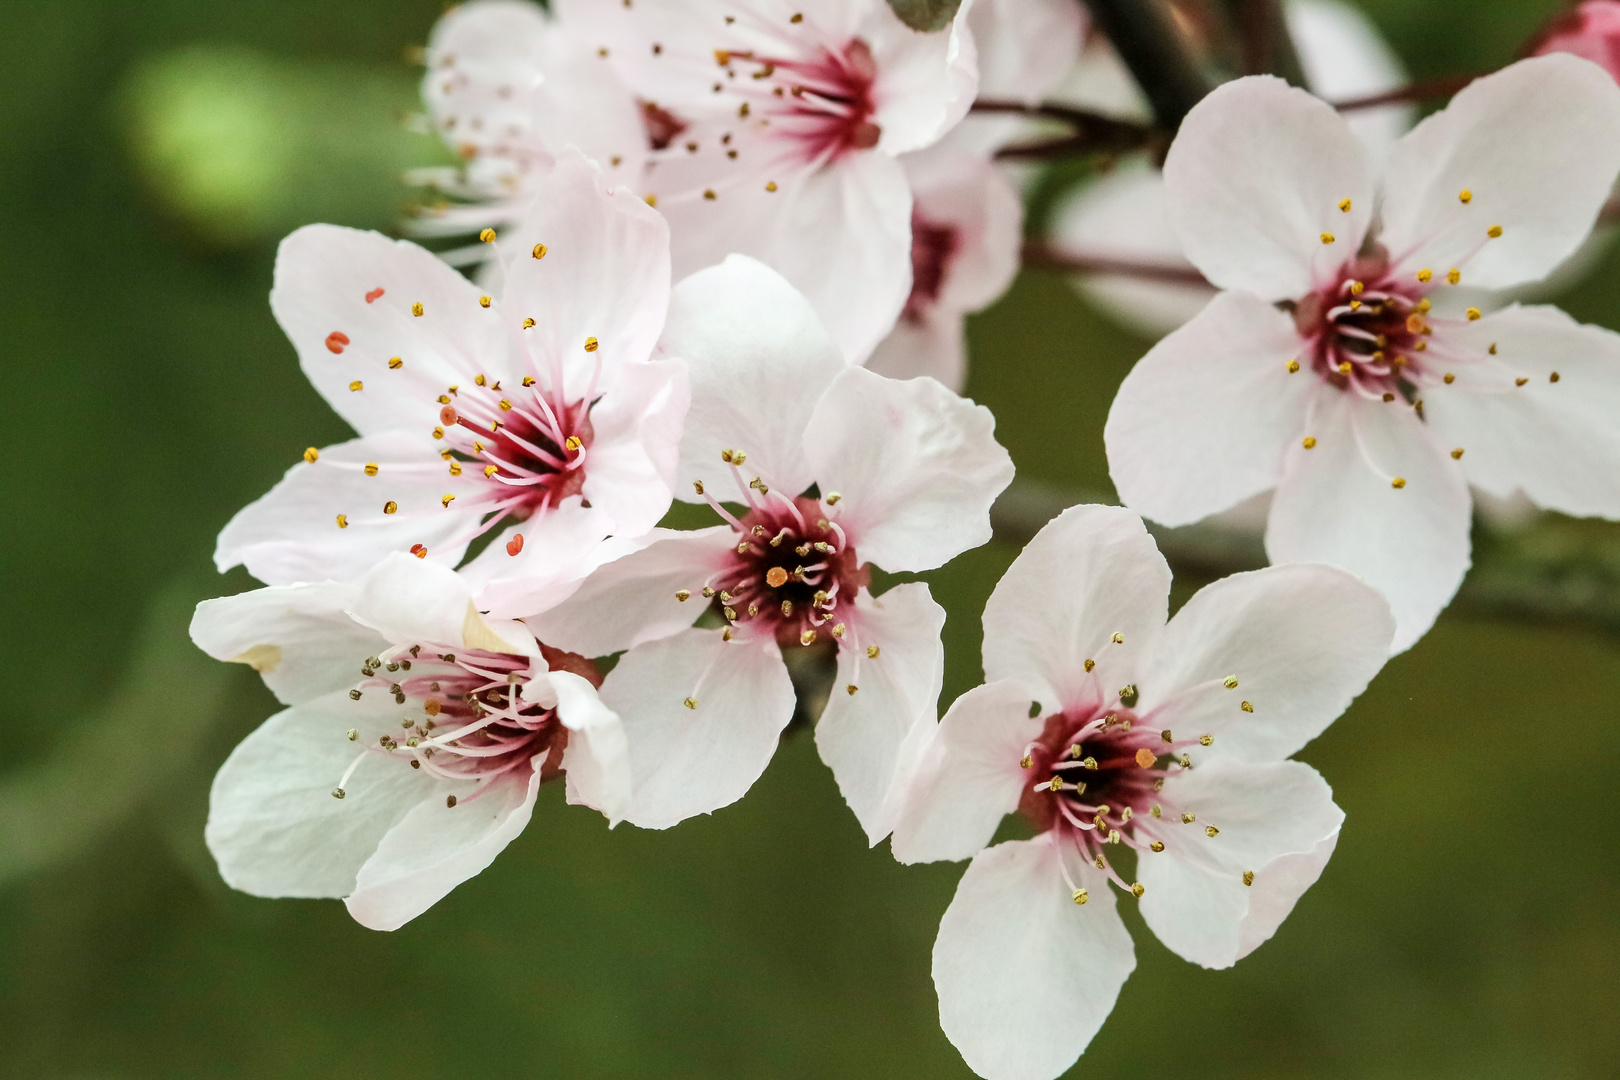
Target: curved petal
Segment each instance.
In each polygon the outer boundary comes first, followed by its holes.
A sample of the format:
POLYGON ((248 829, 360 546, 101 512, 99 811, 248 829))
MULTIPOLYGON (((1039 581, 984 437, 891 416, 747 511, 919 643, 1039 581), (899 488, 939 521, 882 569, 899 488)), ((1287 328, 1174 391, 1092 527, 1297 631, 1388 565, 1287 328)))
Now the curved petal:
MULTIPOLYGON (((1336 0, 1290 0, 1284 6, 1287 27, 1297 49, 1310 91, 1327 101, 1347 101, 1395 90, 1409 82, 1402 65, 1369 19, 1356 8, 1336 0)), ((1381 161, 1392 143, 1412 125, 1413 107, 1410 103, 1355 110, 1346 117, 1350 128, 1367 149, 1373 161, 1381 161)))
POLYGON ((890 848, 902 864, 970 858, 990 843, 1003 817, 1016 809, 1028 781, 1019 763, 1030 742, 1039 736, 1046 720, 1038 713, 1032 717, 1029 691, 1015 681, 998 681, 973 688, 953 703, 920 752, 900 801, 890 848))
POLYGON ((1004 843, 979 853, 968 867, 943 918, 933 952, 933 977, 939 994, 941 1027, 972 1070, 988 1080, 1054 1080, 1074 1063, 1106 1019, 1135 964, 1133 946, 1104 877, 1081 864, 1090 902, 1076 906, 1060 871, 1060 854, 1049 832, 1033 840, 1004 843))
POLYGON ((1317 379, 1306 366, 1291 374, 1289 366, 1303 347, 1289 315, 1245 292, 1222 292, 1192 320, 1157 344, 1127 375, 1112 404, 1104 432, 1111 476, 1124 503, 1149 518, 1171 526, 1191 523, 1277 485, 1287 447, 1297 441, 1317 379))
POLYGON ((278 249, 270 301, 275 316, 297 350, 304 373, 335 411, 362 436, 415 426, 425 434, 438 422, 438 394, 476 372, 508 375, 508 344, 499 306, 481 307, 478 288, 434 255, 410 242, 392 240, 380 234, 328 225, 310 225, 289 234, 278 249), (421 304, 422 315, 414 316, 414 304, 421 304))
POLYGON ((1164 171, 1172 220, 1189 259, 1217 287, 1244 290, 1271 301, 1298 298, 1310 290, 1318 277, 1355 255, 1372 215, 1373 186, 1365 151, 1342 118, 1326 103, 1271 76, 1251 76, 1224 84, 1205 97, 1185 118, 1167 157, 1164 171), (1348 212, 1339 208, 1348 199, 1348 212))
POLYGON ((889 335, 877 347, 865 365, 867 370, 891 379, 904 380, 926 377, 934 379, 958 395, 966 381, 967 344, 965 338, 965 318, 960 312, 936 309, 918 318, 903 316, 889 335))
POLYGON ((933 306, 971 313, 990 305, 1007 291, 1019 270, 1023 232, 1023 205, 1004 171, 984 156, 945 143, 900 158, 913 190, 913 286, 906 317, 933 306), (928 250, 929 243, 938 245, 944 250, 928 250))
POLYGON ((532 636, 521 623, 486 619, 474 605, 470 583, 451 569, 403 554, 393 554, 378 564, 359 583, 351 610, 354 619, 375 629, 392 643, 425 643, 537 656, 539 650, 532 636))
POLYGON ((1379 672, 1388 656, 1396 625, 1388 604, 1379 593, 1342 570, 1312 565, 1283 565, 1231 576, 1201 589, 1173 617, 1163 632, 1150 642, 1140 660, 1138 714, 1155 727, 1181 731, 1183 737, 1210 734, 1217 738, 1211 754, 1258 762, 1288 757, 1326 729, 1379 672))
POLYGON ((537 178, 519 225, 502 240, 505 281, 501 302, 511 320, 535 319, 534 327, 521 331, 529 353, 531 373, 556 392, 551 372, 561 365, 565 400, 577 400, 598 383, 598 371, 626 361, 648 360, 663 326, 671 289, 669 226, 658 213, 624 187, 611 187, 601 169, 575 150, 563 153, 548 175, 537 178), (598 348, 586 352, 588 338, 597 338, 598 348))
POLYGON ((1088 21, 1083 6, 1063 0, 976 0, 967 20, 976 47, 980 97, 1037 104, 1061 82, 1078 61, 1088 21))
POLYGON ((582 676, 565 671, 551 670, 549 682, 557 697, 557 715, 570 734, 561 765, 567 774, 567 800, 572 804, 587 805, 604 813, 615 826, 628 810, 633 788, 628 743, 620 717, 603 704, 596 688, 582 676))
POLYGON ((665 354, 686 362, 692 397, 678 467, 677 496, 687 501, 703 501, 692 493, 693 482, 704 481, 716 497, 723 498, 734 486, 720 455, 725 449, 746 453, 750 468, 777 489, 797 495, 809 487, 814 479, 804 453, 804 434, 819 395, 847 365, 807 301, 779 273, 751 258, 735 255, 680 282, 675 289, 661 346, 665 354))
POLYGON ((260 673, 267 686, 283 704, 296 704, 352 686, 363 660, 389 644, 379 633, 354 621, 347 613, 353 602, 354 587, 334 581, 259 589, 199 603, 190 626, 191 639, 206 653, 218 660, 248 664, 260 673))
POLYGON ((932 598, 926 582, 899 585, 875 599, 863 589, 856 598, 853 611, 843 614, 851 626, 838 648, 837 678, 814 734, 822 760, 832 769, 842 794, 874 846, 891 831, 894 812, 894 784, 902 743, 919 718, 934 720, 943 679, 944 655, 940 636, 947 613, 932 598))
POLYGON ((694 815, 710 813, 741 798, 766 767, 794 710, 794 690, 773 639, 723 641, 720 631, 692 629, 630 649, 607 677, 600 692, 603 703, 621 716, 630 752, 634 792, 625 819, 642 828, 664 829, 694 815))
POLYGON ((376 851, 359 870, 355 891, 344 900, 353 919, 374 930, 394 930, 424 912, 458 885, 482 871, 529 823, 540 782, 539 768, 510 772, 486 787, 460 793, 453 808, 439 793, 420 802, 386 834, 376 851))
POLYGON ((857 367, 840 373, 815 407, 805 450, 823 494, 840 493, 839 517, 862 559, 893 572, 930 570, 991 539, 989 508, 1014 475, 1011 458, 994 438, 994 418, 989 410, 957 396, 932 379, 894 381, 857 367))
POLYGON ((1272 562, 1316 562, 1342 567, 1381 591, 1389 602, 1397 623, 1393 652, 1405 651, 1423 635, 1458 588, 1470 562, 1470 498, 1461 468, 1436 446, 1424 424, 1402 403, 1369 402, 1323 384, 1310 436, 1317 440, 1313 450, 1293 445, 1267 521, 1266 548, 1272 562))
POLYGON ((978 90, 978 69, 975 42, 969 26, 970 10, 960 10, 948 28, 932 33, 915 33, 903 24, 887 3, 869 3, 856 35, 870 44, 878 75, 871 91, 875 107, 873 119, 882 130, 878 151, 896 155, 931 145, 956 125, 966 114, 978 90))
POLYGON ((475 605, 481 610, 503 619, 523 618, 547 610, 569 597, 594 570, 617 555, 621 546, 607 539, 613 525, 605 513, 582 505, 579 499, 572 498, 542 513, 506 527, 480 554, 458 571, 474 590, 475 605))
POLYGON ((684 365, 677 360, 627 361, 620 368, 616 384, 596 402, 590 413, 592 436, 582 494, 591 507, 606 515, 618 535, 640 535, 653 528, 669 509, 690 393, 684 365))
POLYGON ((221 572, 239 564, 260 580, 273 584, 358 577, 389 552, 406 552, 418 544, 426 547, 430 560, 452 566, 460 561, 477 520, 481 481, 474 469, 460 476, 450 475, 427 438, 396 429, 325 448, 315 462, 296 463, 272 490, 237 513, 220 533, 214 559, 221 572), (448 507, 442 501, 446 493, 458 496, 448 507))
POLYGON ((1139 518, 1124 508, 1085 505, 1067 509, 1039 532, 1013 562, 985 605, 983 657, 986 680, 1013 680, 1026 687, 1048 713, 1094 704, 1134 678, 1139 654, 1164 627, 1172 573, 1139 518), (1093 671, 1086 670, 1087 660, 1096 662, 1093 671), (1117 644, 1110 639, 1117 633, 1124 639, 1117 644))
POLYGON ((1320 873, 1335 845, 1344 814, 1333 802, 1331 789, 1315 770, 1300 762, 1287 761, 1260 764, 1214 761, 1175 775, 1166 783, 1165 798, 1197 815, 1193 826, 1162 825, 1168 839, 1164 853, 1141 855, 1137 874, 1145 889, 1141 902, 1142 917, 1169 948, 1190 961, 1209 968, 1227 968, 1269 938, 1320 873), (1211 838, 1205 830, 1211 824, 1220 830, 1211 838), (1252 872, 1251 887, 1244 884, 1244 873, 1252 872))
POLYGON ((1579 324, 1558 308, 1513 306, 1473 322, 1443 329, 1444 345, 1472 356, 1475 362, 1458 364, 1455 383, 1430 386, 1425 391, 1426 416, 1440 446, 1466 450, 1460 461, 1468 481, 1494 495, 1507 496, 1521 490, 1540 507, 1583 516, 1620 517, 1620 335, 1601 327, 1579 324))
POLYGON ((391 700, 374 695, 356 703, 342 692, 292 707, 270 718, 232 751, 212 784, 205 839, 225 881, 233 888, 265 897, 342 897, 353 890, 357 873, 387 833, 435 783, 397 761, 359 749, 345 735, 350 727, 398 731, 397 710, 391 700), (334 798, 332 792, 358 755, 362 759, 344 785, 345 799, 334 798))
POLYGON ((1385 172, 1381 238, 1399 267, 1460 267, 1467 285, 1498 289, 1540 279, 1576 250, 1589 233, 1620 169, 1620 87, 1598 66, 1573 56, 1555 54, 1521 61, 1478 80, 1457 94, 1447 108, 1427 118, 1392 147, 1385 172), (1502 236, 1488 240, 1487 229, 1501 225, 1502 236), (1465 204, 1459 194, 1466 189, 1471 195, 1465 204))
POLYGON ((711 575, 723 565, 732 550, 732 529, 724 525, 696 531, 656 530, 638 541, 618 543, 631 548, 628 553, 599 567, 565 602, 525 620, 537 636, 550 645, 591 657, 604 656, 687 629, 708 607, 700 592, 711 575), (683 602, 677 594, 683 590, 689 595, 683 602))

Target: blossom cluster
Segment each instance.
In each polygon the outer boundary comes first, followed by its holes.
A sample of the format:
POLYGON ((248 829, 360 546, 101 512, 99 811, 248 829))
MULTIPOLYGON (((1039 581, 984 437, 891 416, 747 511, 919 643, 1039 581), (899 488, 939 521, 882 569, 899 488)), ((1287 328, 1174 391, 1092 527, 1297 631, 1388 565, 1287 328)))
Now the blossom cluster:
POLYGON ((761 775, 797 712, 816 711, 814 742, 866 837, 906 863, 971 859, 940 928, 933 959, 943 1031, 982 1077, 1047 1080, 1071 1066, 1105 1020, 1135 961, 1116 895, 1173 951, 1205 967, 1228 967, 1270 938, 1329 861, 1345 818, 1320 774, 1294 759, 1446 605, 1468 568, 1471 488, 1569 513, 1620 518, 1620 337, 1511 292, 1551 274, 1585 242, 1620 171, 1620 88, 1598 64, 1555 47, 1474 82, 1418 125, 1401 104, 1347 118, 1324 100, 1397 87, 1400 69, 1360 17, 1326 0, 1287 5, 1311 90, 1259 75, 1228 81, 1191 108, 1162 162, 1126 163, 1058 209, 1048 246, 1089 264, 1081 288, 1162 337, 1118 389, 1103 437, 1123 507, 1075 506, 1048 524, 1015 559, 983 612, 983 682, 939 714, 946 612, 916 576, 992 539, 991 508, 1015 474, 989 411, 965 398, 964 319, 1006 292, 1020 264, 1025 172, 997 155, 1041 133, 1040 102, 1137 116, 1137 94, 1074 0, 967 0, 943 31, 911 30, 883 0, 553 0, 475 0, 443 16, 425 53, 429 121, 463 163, 414 176, 449 197, 409 223, 417 239, 465 238, 448 251, 325 224, 303 227, 281 243, 270 302, 308 377, 357 437, 314 448, 219 535, 218 568, 244 567, 266 587, 200 605, 191 633, 211 656, 252 665, 285 707, 235 749, 215 779, 206 837, 226 881, 258 896, 340 897, 363 926, 397 929, 484 868, 524 829, 547 780, 614 823, 659 830, 737 802, 761 775), (1210 584, 1169 617, 1170 571, 1142 520, 1188 524, 1270 494, 1265 544, 1273 566, 1210 584), (793 653, 833 672, 826 704, 806 702, 791 673, 793 653), (1028 838, 991 845, 1005 816, 1017 813, 1028 838))

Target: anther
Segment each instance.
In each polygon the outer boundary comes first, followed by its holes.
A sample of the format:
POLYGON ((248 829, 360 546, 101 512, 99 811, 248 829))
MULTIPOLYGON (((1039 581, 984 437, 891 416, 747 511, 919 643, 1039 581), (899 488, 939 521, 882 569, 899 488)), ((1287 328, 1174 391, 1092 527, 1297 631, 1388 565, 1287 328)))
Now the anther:
POLYGON ((384 504, 383 511, 385 514, 390 515, 396 512, 398 508, 396 502, 390 500, 384 504))
POLYGON ((1254 707, 1252 703, 1246 700, 1240 703, 1241 710, 1247 713, 1254 713, 1254 707))
POLYGON ((793 605, 791 600, 784 600, 781 604, 781 610, 784 617, 791 617, 793 610, 793 605))
POLYGON ((1416 275, 1417 280, 1421 283, 1428 283, 1432 278, 1432 270, 1428 268, 1423 268, 1418 271, 1416 275))
POLYGON ((1323 232, 1320 236, 1321 243, 1325 245, 1332 245, 1335 241, 1334 234, 1327 232, 1323 232))
POLYGON ((367 476, 374 476, 378 475, 379 467, 376 463, 366 463, 363 470, 367 476))
POLYGON ((688 697, 684 699, 683 703, 686 708, 690 710, 695 710, 697 707, 697 699, 694 697, 688 697))
POLYGON ((586 338, 584 349, 587 352, 593 352, 597 351, 599 347, 599 343, 597 337, 591 336, 586 338))
POLYGON ((442 507, 447 508, 456 497, 453 493, 447 493, 441 497, 441 503, 442 507))
POLYGON ((1229 675, 1223 679, 1222 684, 1226 689, 1234 689, 1238 687, 1239 683, 1237 676, 1233 675, 1229 675))
POLYGON ((689 590, 681 589, 675 593, 676 598, 678 601, 683 603, 690 599, 691 594, 689 590))
POLYGON ((802 632, 800 636, 801 645, 806 646, 813 644, 817 639, 818 635, 816 630, 812 629, 807 629, 802 632))
POLYGON ((1212 745, 1214 740, 1213 735, 1207 734, 1200 736, 1199 741, 1201 745, 1207 747, 1212 745))
POLYGON ((1124 638, 1122 632, 1117 632, 1117 631, 1112 634, 1110 639, 1113 644, 1123 644, 1124 638))
POLYGON ((1165 729, 1160 732, 1161 740, 1165 743, 1172 743, 1174 740, 1171 729, 1165 729))
POLYGON ((1138 766, 1142 768, 1150 768, 1156 763, 1156 755, 1150 750, 1144 747, 1137 750, 1135 755, 1135 759, 1138 766))
POLYGON ((1317 440, 1312 436, 1307 436, 1302 441, 1303 448, 1307 450, 1313 449, 1317 444, 1317 440))
POLYGON ((1245 886, 1252 886, 1255 876, 1254 871, 1245 871, 1242 876, 1242 881, 1245 886))
POLYGON ((1217 827, 1210 825, 1205 828, 1206 837, 1213 838, 1218 835, 1219 831, 1217 827))
POLYGON ((505 545, 508 555, 514 557, 522 551, 524 544, 524 539, 523 534, 519 533, 514 535, 505 545))
POLYGON ((1455 383, 1455 377, 1454 373, 1448 373, 1443 374, 1443 382, 1448 385, 1455 383))
POLYGON ((764 189, 769 193, 773 193, 778 190, 778 186, 775 181, 768 181, 764 189))
POLYGON ((1489 238, 1498 238, 1502 235, 1503 231, 1502 227, 1499 225, 1493 225, 1486 231, 1489 238))
POLYGON ((1344 198, 1337 204, 1341 212, 1350 212, 1352 205, 1352 200, 1349 198, 1344 198))
POLYGON ((1131 887, 1131 892, 1133 896, 1139 899, 1145 894, 1145 887, 1140 883, 1133 883, 1131 887))
POLYGON ((414 302, 412 305, 412 314, 416 317, 422 317, 425 312, 424 305, 420 302, 414 302))
POLYGON ((454 808, 457 804, 457 797, 454 795, 449 795, 446 799, 446 808, 454 808))
POLYGON ((1033 763, 1033 759, 1029 754, 1025 754, 1020 760, 1020 767, 1024 769, 1028 769, 1032 767, 1033 763))
POLYGON ((306 449, 303 454, 303 459, 308 463, 313 463, 319 458, 319 450, 315 447, 311 446, 306 449))
POLYGON ((354 380, 349 385, 349 390, 352 392, 358 392, 363 390, 363 381, 359 380, 354 380))
MULTIPOLYGON (((534 328, 536 324, 535 320, 531 317, 527 317, 523 320, 522 327, 525 330, 534 328)), ((523 382, 524 387, 533 385, 534 381, 532 377, 526 376, 523 382)))
POLYGON ((824 500, 827 505, 832 506, 841 501, 842 497, 841 493, 835 491, 828 493, 824 500))
POLYGON ((346 791, 340 787, 338 788, 334 788, 331 793, 334 798, 340 800, 346 797, 346 791))
POLYGON ((403 365, 403 359, 397 356, 392 358, 388 362, 388 367, 392 370, 399 370, 403 365))
POLYGON ((1561 377, 1557 371, 1554 371, 1549 374, 1549 383, 1557 383, 1561 377))
POLYGON ((1181 822, 1184 824, 1188 824, 1193 823, 1196 819, 1196 815, 1192 813, 1188 812, 1181 815, 1181 822))
POLYGON ((1072 897, 1075 904, 1083 906, 1089 901, 1089 892, 1084 888, 1078 888, 1073 891, 1072 897))
POLYGON ((1128 684, 1119 690, 1118 695, 1121 704, 1127 707, 1133 707, 1137 702, 1139 695, 1138 687, 1134 684, 1128 684))
POLYGON ((1095 661, 1089 658, 1084 661, 1084 671, 1087 673, 1091 673, 1095 668, 1095 661))
POLYGON ((479 234, 480 241, 484 243, 493 243, 497 237, 495 230, 491 228, 485 228, 479 234))
POLYGON ((1527 377, 1519 377, 1515 379, 1515 385, 1521 387, 1527 384, 1529 380, 1527 377))
POLYGON ((1461 274, 1458 268, 1452 267, 1447 274, 1447 281, 1454 286, 1460 283, 1461 274))
POLYGON ((1478 321, 1481 317, 1481 310, 1475 307, 1469 307, 1465 310, 1468 321, 1478 321))
POLYGON ((1160 819, 1162 816, 1162 807, 1155 803, 1150 809, 1150 816, 1155 819, 1160 819))
POLYGON ((1054 775, 1050 780, 1047 785, 1050 791, 1057 792, 1061 791, 1063 786, 1062 780, 1060 776, 1054 775))
POLYGON ((1288 361, 1286 368, 1290 374, 1297 373, 1300 369, 1300 365, 1298 361, 1292 359, 1288 361))
POLYGON ((1465 188, 1460 191, 1458 197, 1460 202, 1466 205, 1471 202, 1473 196, 1471 190, 1465 188))
POLYGON ((869 659, 875 659, 879 657, 880 653, 879 645, 869 645, 867 649, 867 655, 869 659))
POLYGON ((1398 490, 1402 489, 1406 486, 1406 482, 1405 478, 1399 477, 1394 477, 1391 482, 1392 488, 1398 490))

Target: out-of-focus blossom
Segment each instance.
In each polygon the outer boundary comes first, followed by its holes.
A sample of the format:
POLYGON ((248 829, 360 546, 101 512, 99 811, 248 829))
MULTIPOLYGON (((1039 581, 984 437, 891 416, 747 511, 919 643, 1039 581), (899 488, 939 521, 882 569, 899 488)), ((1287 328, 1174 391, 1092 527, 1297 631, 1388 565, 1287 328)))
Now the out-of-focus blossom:
POLYGON ((393 930, 426 910, 461 882, 479 873, 527 826, 540 784, 567 772, 567 801, 592 806, 617 821, 631 798, 628 751, 620 721, 597 697, 594 665, 539 644, 521 624, 488 620, 479 614, 466 581, 443 566, 396 553, 352 585, 332 582, 275 587, 202 603, 192 624, 192 638, 212 657, 252 664, 287 708, 268 720, 233 751, 214 781, 205 838, 227 883, 266 897, 342 897, 356 920, 373 929, 393 930))
POLYGON ((658 215, 626 190, 608 191, 597 167, 574 153, 546 171, 522 228, 500 241, 511 255, 503 295, 493 299, 434 256, 410 243, 332 226, 309 226, 286 239, 278 257, 271 307, 297 349, 307 377, 360 437, 322 450, 311 448, 271 492, 239 513, 220 535, 215 559, 222 570, 240 563, 269 584, 356 577, 391 552, 409 552, 454 567, 475 538, 497 528, 503 532, 467 569, 485 593, 483 607, 526 615, 563 596, 589 570, 600 541, 612 534, 638 535, 653 527, 668 508, 687 395, 681 363, 652 356, 670 296, 667 227, 658 215))
POLYGON ((1330 106, 1273 78, 1246 78, 1219 88, 1190 113, 1169 153, 1165 172, 1170 214, 1191 262, 1222 291, 1198 316, 1158 344, 1125 379, 1104 430, 1113 479, 1127 506, 1168 525, 1189 523, 1275 487, 1265 538, 1276 562, 1324 562, 1350 570, 1385 592, 1397 617, 1396 649, 1415 643, 1453 595, 1469 564, 1470 483, 1497 496, 1522 491, 1539 506, 1572 514, 1620 517, 1620 337, 1545 306, 1458 310, 1446 291, 1463 284, 1504 289, 1545 276, 1585 240, 1620 168, 1620 88, 1590 62, 1558 54, 1523 61, 1476 82, 1391 147, 1380 180, 1365 148, 1330 106))
POLYGON ((726 523, 697 532, 655 531, 634 552, 598 570, 570 600, 529 622, 544 641, 593 657, 629 648, 603 686, 603 700, 623 717, 630 738, 635 795, 626 819, 658 829, 740 799, 766 766, 794 709, 794 692, 780 651, 831 646, 836 650, 837 682, 816 729, 817 746, 873 844, 889 833, 890 785, 903 738, 921 715, 932 722, 942 678, 941 610, 923 583, 902 584, 874 597, 868 587, 871 566, 898 573, 929 570, 990 539, 989 506, 1012 479, 1012 463, 994 439, 992 415, 927 378, 898 382, 846 363, 806 300, 776 273, 747 257, 736 256, 677 285, 665 342, 690 365, 694 399, 681 452, 681 478, 694 486, 682 498, 709 503, 726 523), (722 626, 690 628, 711 607, 722 626))
POLYGON ((807 6, 776 0, 639 0, 631 6, 594 0, 558 0, 562 22, 596 46, 659 121, 644 192, 670 220, 677 277, 711 265, 734 252, 755 256, 781 273, 808 297, 849 360, 863 361, 894 325, 911 291, 911 190, 897 156, 932 145, 961 119, 974 97, 977 81, 973 40, 964 23, 972 3, 942 32, 926 34, 907 29, 884 0, 831 0, 807 6))
POLYGON ((1585 0, 1573 9, 1553 20, 1530 46, 1531 55, 1545 55, 1556 52, 1572 54, 1597 63, 1613 78, 1620 80, 1620 3, 1613 0, 1585 0))
MULTIPOLYGON (((463 160, 462 167, 416 170, 411 179, 465 201, 431 206, 410 223, 417 235, 464 235, 517 222, 557 157, 571 145, 601 166, 610 183, 639 185, 649 146, 640 107, 611 66, 602 64, 593 49, 530 0, 477 0, 451 8, 435 27, 426 50, 422 95, 432 127, 463 160)), ((460 262, 488 259, 490 249, 476 245, 454 254, 460 262)))
POLYGON ((1289 757, 1325 729, 1378 672, 1388 653, 1394 620, 1379 594, 1341 571, 1319 566, 1275 567, 1229 578, 1203 589, 1166 623, 1170 571, 1137 516, 1116 507, 1071 508, 1041 531, 1008 570, 985 608, 983 657, 987 683, 958 699, 937 727, 928 724, 904 783, 891 847, 902 862, 973 858, 941 923, 932 961, 943 1029, 974 1071, 992 1080, 1049 1080, 1069 1068, 1103 1023, 1134 964, 1133 946, 1108 884, 1139 897, 1143 919, 1172 951, 1207 968, 1227 968, 1271 937, 1334 851, 1343 817, 1321 775, 1289 757), (987 848, 1003 817, 1017 809, 1030 820, 1037 836, 987 848))
MULTIPOLYGON (((1168 217, 1161 172, 1138 158, 1076 191, 1056 212, 1049 242, 1061 254, 1097 262, 1099 270, 1073 279, 1081 294, 1129 327, 1156 339, 1195 315, 1215 293, 1186 258, 1168 217), (1109 261, 1141 269, 1137 272, 1107 272, 1109 261)), ((1310 90, 1326 100, 1341 101, 1378 94, 1404 85, 1407 79, 1397 59, 1362 13, 1336 0, 1289 0, 1284 11, 1310 90)), ((1062 99, 1107 113, 1146 121, 1146 107, 1111 48, 1089 49, 1081 65, 1083 78, 1072 78, 1062 99)), ((1377 161, 1411 124, 1412 107, 1403 103, 1356 111, 1346 119, 1377 161)))

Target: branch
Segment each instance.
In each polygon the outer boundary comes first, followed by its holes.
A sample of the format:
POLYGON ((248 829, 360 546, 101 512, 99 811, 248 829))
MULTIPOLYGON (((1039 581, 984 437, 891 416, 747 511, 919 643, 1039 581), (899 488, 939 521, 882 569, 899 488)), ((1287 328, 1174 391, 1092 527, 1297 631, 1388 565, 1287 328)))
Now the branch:
POLYGON ((1188 112, 1212 88, 1212 84, 1198 67, 1162 10, 1151 0, 1083 0, 1096 26, 1110 41, 1148 99, 1159 127, 1173 133, 1188 112))
POLYGON ((1068 255, 1038 242, 1025 243, 1022 256, 1024 265, 1057 271, 1086 274, 1109 274, 1129 276, 1172 284, 1211 286, 1199 271, 1189 265, 1146 263, 1128 259, 1103 256, 1068 255))
POLYGON ((1480 76, 1474 74, 1445 76, 1360 98, 1332 103, 1338 111, 1353 111, 1394 104, 1416 102, 1434 98, 1449 97, 1464 88, 1480 76))
POLYGON ((1125 120, 1082 109, 1047 103, 1031 105, 1013 101, 979 100, 972 105, 973 112, 1020 115, 1032 119, 1059 121, 1070 127, 1072 134, 1057 138, 1007 146, 998 151, 997 158, 1024 160, 1045 160, 1079 156, 1089 153, 1114 153, 1151 147, 1161 148, 1169 143, 1165 134, 1152 126, 1125 120))

